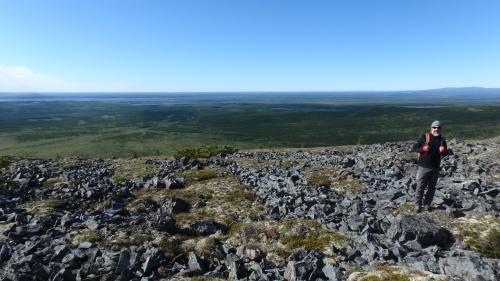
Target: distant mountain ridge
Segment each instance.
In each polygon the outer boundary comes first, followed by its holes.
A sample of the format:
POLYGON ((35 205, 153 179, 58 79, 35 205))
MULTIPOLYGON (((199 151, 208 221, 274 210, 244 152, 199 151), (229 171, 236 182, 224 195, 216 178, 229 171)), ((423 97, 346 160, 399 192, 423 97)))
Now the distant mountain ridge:
POLYGON ((493 93, 500 94, 500 88, 495 88, 475 87, 447 87, 443 88, 431 89, 426 90, 416 91, 414 92, 429 92, 450 93, 460 93, 467 94, 486 93, 490 94, 493 93))
POLYGON ((98 95, 105 95, 109 96, 120 95, 131 95, 138 94, 155 95, 174 94, 178 95, 187 94, 242 94, 246 93, 253 94, 261 94, 265 93, 276 94, 318 93, 331 94, 343 94, 366 93, 393 93, 428 93, 426 92, 439 93, 478 94, 478 93, 485 94, 500 94, 500 88, 492 88, 473 86, 468 87, 448 87, 431 89, 417 90, 376 90, 370 91, 362 90, 336 91, 338 90, 326 91, 219 91, 212 91, 202 92, 198 91, 188 92, 151 91, 119 92, 57 92, 4 92, 0 91, 0 97, 17 97, 21 96, 26 97, 40 97, 56 95, 57 96, 64 95, 68 96, 81 95, 87 96, 98 95))

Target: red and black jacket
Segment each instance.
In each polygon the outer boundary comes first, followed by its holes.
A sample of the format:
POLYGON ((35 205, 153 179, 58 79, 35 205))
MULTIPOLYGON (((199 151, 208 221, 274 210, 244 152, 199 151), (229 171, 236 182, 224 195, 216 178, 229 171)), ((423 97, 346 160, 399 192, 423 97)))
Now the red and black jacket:
POLYGON ((420 157, 418 159, 418 165, 422 167, 434 169, 438 169, 440 166, 440 161, 442 156, 446 156, 448 152, 446 141, 442 136, 433 136, 432 134, 428 133, 430 136, 428 144, 429 148, 429 152, 423 152, 422 149, 426 144, 426 134, 421 135, 413 147, 414 152, 420 153, 420 157), (443 145, 445 149, 443 153, 439 153, 439 147, 443 145))

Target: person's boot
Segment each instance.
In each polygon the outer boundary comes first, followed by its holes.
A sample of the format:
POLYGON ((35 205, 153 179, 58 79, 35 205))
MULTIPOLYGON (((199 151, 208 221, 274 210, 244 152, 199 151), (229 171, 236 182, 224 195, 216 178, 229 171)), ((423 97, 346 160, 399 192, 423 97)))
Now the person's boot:
POLYGON ((417 204, 415 207, 414 211, 416 212, 414 213, 420 213, 422 210, 422 206, 417 204))

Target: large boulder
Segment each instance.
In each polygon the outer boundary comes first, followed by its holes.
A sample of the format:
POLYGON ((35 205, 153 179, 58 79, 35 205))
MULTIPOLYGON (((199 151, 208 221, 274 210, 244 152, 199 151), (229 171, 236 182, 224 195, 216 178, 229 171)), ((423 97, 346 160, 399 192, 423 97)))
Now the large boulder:
POLYGON ((415 240, 424 248, 435 245, 441 248, 447 248, 452 245, 455 241, 452 233, 446 229, 438 225, 431 220, 417 215, 399 215, 392 221, 391 225, 386 234, 390 239, 400 241, 398 242, 403 242, 415 240))
POLYGON ((453 251, 448 257, 439 259, 439 266, 441 273, 451 277, 459 278, 462 280, 500 280, 500 261, 497 259, 485 259, 475 252, 469 251, 453 251))

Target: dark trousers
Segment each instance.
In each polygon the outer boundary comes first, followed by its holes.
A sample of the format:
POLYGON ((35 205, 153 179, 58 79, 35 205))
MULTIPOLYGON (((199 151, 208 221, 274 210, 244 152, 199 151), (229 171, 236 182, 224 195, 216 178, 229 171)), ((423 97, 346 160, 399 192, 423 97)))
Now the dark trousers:
POLYGON ((435 193, 435 189, 439 174, 439 169, 424 168, 419 166, 417 172, 417 176, 416 199, 416 204, 420 206, 422 205, 422 200, 424 196, 424 191, 427 189, 423 203, 425 205, 430 205, 433 199, 434 193, 435 193))

